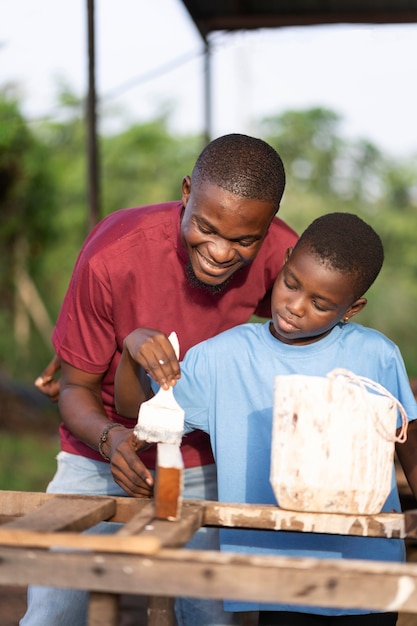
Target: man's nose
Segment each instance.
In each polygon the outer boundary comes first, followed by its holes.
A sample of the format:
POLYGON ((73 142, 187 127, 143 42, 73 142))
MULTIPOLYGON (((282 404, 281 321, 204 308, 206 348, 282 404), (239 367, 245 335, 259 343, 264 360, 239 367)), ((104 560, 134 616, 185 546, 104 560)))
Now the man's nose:
POLYGON ((210 241, 208 245, 208 250, 211 257, 215 262, 220 264, 225 263, 233 259, 234 255, 234 250, 232 244, 226 240, 222 238, 217 237, 210 241))

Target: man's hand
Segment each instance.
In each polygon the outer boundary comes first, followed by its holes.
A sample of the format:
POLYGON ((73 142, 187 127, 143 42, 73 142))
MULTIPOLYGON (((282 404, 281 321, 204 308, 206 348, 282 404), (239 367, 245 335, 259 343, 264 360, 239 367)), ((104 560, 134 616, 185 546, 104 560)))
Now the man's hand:
MULTIPOLYGON (((62 360, 61 390, 59 400, 59 406, 62 419, 70 432, 78 439, 97 451, 102 433, 109 424, 109 419, 104 408, 101 392, 102 374, 92 374, 76 368, 62 360)), ((153 483, 153 476, 138 457, 132 442, 133 430, 118 424, 108 431, 107 438, 102 445, 102 452, 110 461, 111 471, 116 482, 131 496, 142 497, 152 495, 153 483)))
POLYGON ((57 402, 59 398, 60 386, 60 381, 55 379, 55 374, 61 370, 61 363, 59 358, 56 354, 40 375, 35 381, 35 386, 53 402, 57 402))
POLYGON ((113 428, 110 434, 110 459, 111 470, 114 479, 127 494, 134 497, 151 497, 153 494, 153 489, 154 481, 152 475, 139 458, 135 451, 144 450, 150 446, 145 442, 139 442, 131 429, 113 428), (126 438, 126 430, 130 431, 126 438))

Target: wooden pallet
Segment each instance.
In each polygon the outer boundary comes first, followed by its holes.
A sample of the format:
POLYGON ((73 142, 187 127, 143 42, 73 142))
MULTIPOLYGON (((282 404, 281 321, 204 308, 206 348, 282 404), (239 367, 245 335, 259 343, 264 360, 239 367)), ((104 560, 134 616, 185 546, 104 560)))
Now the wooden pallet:
POLYGON ((180 518, 176 523, 154 518, 153 501, 125 498, 58 495, 0 491, 0 585, 21 585, 36 584, 90 590, 88 625, 116 626, 118 622, 118 594, 149 595, 148 625, 169 626, 173 625, 172 598, 183 595, 195 597, 246 600, 303 604, 354 607, 417 613, 417 564, 386 563, 370 561, 347 561, 234 554, 225 552, 188 550, 182 548, 201 526, 236 527, 287 531, 312 532, 377 537, 417 538, 417 511, 366 516, 304 513, 282 510, 275 506, 237 505, 205 501, 184 501, 180 518), (100 521, 123 522, 121 529, 115 535, 99 535, 90 530, 100 521))

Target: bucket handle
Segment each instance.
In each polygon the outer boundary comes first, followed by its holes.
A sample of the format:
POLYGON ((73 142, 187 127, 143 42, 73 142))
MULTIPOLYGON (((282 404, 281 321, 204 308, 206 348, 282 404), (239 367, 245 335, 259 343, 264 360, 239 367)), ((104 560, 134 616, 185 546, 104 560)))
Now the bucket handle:
MULTIPOLYGON (((334 379, 339 376, 343 376, 353 383, 355 383, 363 389, 363 391, 367 392, 367 387, 379 392, 380 395, 387 397, 395 403, 401 415, 401 427, 399 435, 394 437, 393 441, 396 443, 403 443, 407 440, 408 418, 404 408, 397 398, 396 398, 384 387, 378 383, 366 377, 359 376, 348 370, 341 368, 336 368, 326 375, 330 379, 334 379)), ((386 433, 387 439, 391 440, 391 437, 386 433)))

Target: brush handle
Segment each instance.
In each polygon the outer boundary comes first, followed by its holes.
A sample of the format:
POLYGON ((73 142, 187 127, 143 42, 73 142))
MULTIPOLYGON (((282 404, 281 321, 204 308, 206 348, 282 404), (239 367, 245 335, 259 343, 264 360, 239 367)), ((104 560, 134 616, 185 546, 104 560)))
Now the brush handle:
POLYGON ((172 409, 180 408, 176 400, 175 399, 173 391, 173 387, 170 386, 167 390, 160 388, 155 395, 149 402, 156 405, 158 401, 158 406, 162 406, 168 408, 174 408, 172 409), (158 399, 154 401, 155 397, 158 399))
POLYGON ((172 331, 168 337, 168 338, 173 348, 177 358, 178 361, 179 359, 180 350, 178 337, 175 331, 172 331))

